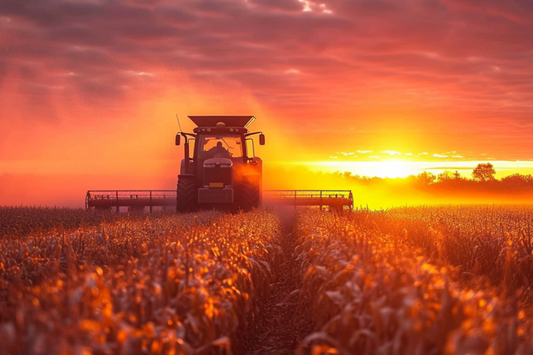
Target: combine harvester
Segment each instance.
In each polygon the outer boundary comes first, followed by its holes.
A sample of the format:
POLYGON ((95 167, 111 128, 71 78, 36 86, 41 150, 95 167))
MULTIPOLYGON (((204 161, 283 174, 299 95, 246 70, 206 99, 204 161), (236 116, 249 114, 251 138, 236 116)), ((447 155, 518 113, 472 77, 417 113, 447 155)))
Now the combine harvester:
POLYGON ((335 191, 329 190, 262 190, 262 160, 255 156, 255 144, 251 136, 258 135, 260 145, 265 145, 265 135, 261 132, 249 132, 248 127, 256 118, 252 116, 188 116, 197 126, 192 133, 180 132, 176 135, 175 145, 180 145, 183 137, 184 157, 181 163, 176 190, 88 190, 86 197, 86 208, 104 210, 126 208, 130 211, 144 211, 147 207, 151 213, 154 208, 172 209, 181 212, 189 212, 201 209, 221 209, 233 211, 241 210, 246 211, 265 205, 319 206, 339 210, 346 208, 353 208, 352 192, 348 190, 335 191))

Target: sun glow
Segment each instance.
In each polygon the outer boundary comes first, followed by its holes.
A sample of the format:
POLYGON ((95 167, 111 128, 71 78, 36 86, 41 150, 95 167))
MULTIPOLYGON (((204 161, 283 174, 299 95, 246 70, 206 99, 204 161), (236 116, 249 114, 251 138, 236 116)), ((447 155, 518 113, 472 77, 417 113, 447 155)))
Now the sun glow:
POLYGON ((409 176, 412 172, 403 161, 395 160, 387 160, 376 164, 376 176, 391 178, 401 178, 409 176))
POLYGON ((318 172, 319 171, 332 173, 335 172, 349 172, 355 175, 385 178, 403 178, 421 172, 415 167, 410 165, 414 163, 406 161, 395 159, 390 160, 376 161, 363 161, 351 162, 345 161, 313 162, 301 162, 296 164, 307 167, 312 171, 318 172))
MULTIPOLYGON (((425 171, 438 175, 446 171, 450 173, 458 172, 462 178, 471 178, 471 174, 476 165, 488 162, 484 160, 449 161, 439 162, 434 160, 422 161, 415 161, 408 159, 403 159, 381 160, 376 159, 372 161, 331 161, 305 162, 291 163, 299 166, 303 166, 313 172, 336 173, 348 173, 355 175, 370 177, 389 178, 403 178, 414 175, 415 176, 425 171)), ((490 161, 494 166, 496 170, 496 177, 499 179, 503 177, 517 173, 526 175, 533 174, 533 162, 529 161, 500 161, 495 160, 490 161)))

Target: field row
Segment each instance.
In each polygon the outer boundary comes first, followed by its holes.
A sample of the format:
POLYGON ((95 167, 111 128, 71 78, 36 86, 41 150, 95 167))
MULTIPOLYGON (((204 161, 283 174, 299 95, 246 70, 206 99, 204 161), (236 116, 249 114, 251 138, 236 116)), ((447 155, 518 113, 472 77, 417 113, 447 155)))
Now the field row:
MULTIPOLYGON (((251 339, 263 339, 275 333, 272 322, 264 322, 265 309, 272 306, 271 296, 282 278, 294 282, 286 298, 273 308, 297 310, 277 317, 270 308, 269 314, 280 323, 293 322, 298 343, 294 351, 303 354, 533 354, 533 334, 531 296, 532 279, 529 223, 532 219, 533 209, 528 207, 419 207, 394 209, 386 212, 355 211, 348 213, 325 213, 310 209, 300 210, 290 225, 283 226, 276 212, 260 210, 233 215, 214 212, 178 215, 134 216, 107 214, 87 224, 82 217, 74 228, 44 226, 25 234, 6 234, 0 242, 0 354, 61 354, 244 354, 251 339)), ((66 210, 41 210, 37 212, 46 221, 45 213, 68 220, 66 210)))
MULTIPOLYGON (((523 301, 519 305, 517 296, 500 297, 497 287, 487 289, 482 281, 469 284, 474 288, 464 288, 456 268, 438 259, 428 257, 424 248, 414 246, 419 238, 427 244, 434 243, 441 245, 442 241, 432 235, 418 235, 423 229, 410 229, 407 223, 398 235, 384 232, 386 226, 393 232, 400 231, 389 225, 401 221, 398 216, 409 211, 393 211, 387 216, 363 211, 345 215, 325 214, 311 211, 301 214, 297 222, 297 230, 299 250, 298 257, 302 264, 303 282, 298 294, 297 304, 311 304, 314 323, 316 331, 305 338, 300 347, 300 353, 365 354, 533 354, 533 327, 531 323, 531 306, 523 301)), ((477 220, 483 216, 476 214, 477 220)), ((458 253, 467 251, 458 249, 458 253)))
MULTIPOLYGON (((0 238, 16 238, 32 234, 46 233, 50 230, 62 231, 95 226, 108 222, 122 220, 125 215, 109 213, 99 211, 87 211, 83 209, 73 209, 56 207, 52 208, 24 207, 4 207, 0 206, 0 238)), ((130 215, 127 219, 143 219, 143 215, 130 215)))
POLYGON ((0 251, 0 354, 57 354, 66 352, 78 354, 138 354, 145 353, 186 354, 227 353, 242 347, 241 340, 254 330, 254 319, 258 317, 260 305, 267 297, 275 276, 271 266, 279 263, 276 259, 279 254, 276 239, 280 237, 277 217, 262 211, 228 216, 208 212, 195 215, 165 216, 140 220, 123 216, 122 220, 103 224, 96 229, 65 230, 2 240, 0 251))

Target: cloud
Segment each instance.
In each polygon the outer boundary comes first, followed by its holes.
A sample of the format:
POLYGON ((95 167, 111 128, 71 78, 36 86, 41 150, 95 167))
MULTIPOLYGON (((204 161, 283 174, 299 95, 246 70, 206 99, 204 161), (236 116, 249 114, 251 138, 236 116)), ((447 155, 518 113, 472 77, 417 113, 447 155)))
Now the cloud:
POLYGON ((384 150, 386 151, 381 151, 381 153, 385 153, 390 155, 392 156, 399 155, 403 154, 400 152, 388 150, 384 150))
POLYGON ((292 12, 299 12, 303 10, 303 5, 299 1, 293 0, 289 1, 285 0, 249 0, 248 3, 259 6, 265 9, 292 12))
MULTIPOLYGON (((530 63, 533 37, 524 34, 533 33, 533 7, 529 1, 431 0, 424 1, 362 0, 347 1, 339 0, 309 1, 287 0, 185 0, 177 1, 135 0, 122 1, 4 0, 0 5, 0 94, 7 92, 46 113, 46 117, 59 117, 65 106, 83 103, 88 106, 115 107, 128 104, 131 93, 156 92, 183 84, 185 77, 201 87, 239 87, 247 91, 270 110, 278 112, 289 128, 295 131, 301 127, 319 132, 312 121, 327 115, 330 123, 322 132, 342 132, 347 119, 362 132, 377 131, 387 132, 414 127, 418 130, 414 138, 420 140, 426 135, 446 133, 464 140, 465 147, 479 150, 466 140, 467 133, 484 128, 505 134, 498 138, 500 145, 519 152, 532 137, 533 128, 528 126, 533 108, 533 68, 530 63), (395 119, 404 123, 403 127, 386 125, 395 119), (394 118, 389 112, 404 112, 402 119, 394 118)), ((0 117, 16 110, 0 99, 0 117)), ((491 145, 495 138, 480 137, 480 145, 491 145)), ((446 147, 433 147, 434 151, 445 151, 446 147)))

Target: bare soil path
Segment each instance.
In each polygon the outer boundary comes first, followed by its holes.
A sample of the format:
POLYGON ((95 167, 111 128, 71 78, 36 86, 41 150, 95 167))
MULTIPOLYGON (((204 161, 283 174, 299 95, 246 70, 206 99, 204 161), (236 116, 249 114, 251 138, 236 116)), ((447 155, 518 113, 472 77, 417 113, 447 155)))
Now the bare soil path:
POLYGON ((298 268, 295 261, 295 247, 296 240, 292 233, 292 226, 294 222, 291 218, 291 221, 286 221, 282 240, 283 260, 278 281, 272 286, 271 293, 266 303, 263 308, 263 312, 260 321, 260 329, 256 336, 247 342, 245 355, 284 355, 295 354, 298 344, 298 339, 303 330, 301 324, 307 323, 302 321, 302 315, 298 314, 298 310, 294 301, 296 297, 290 293, 295 291, 299 281, 298 279, 299 275, 298 268))

